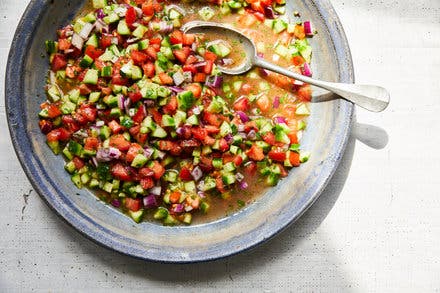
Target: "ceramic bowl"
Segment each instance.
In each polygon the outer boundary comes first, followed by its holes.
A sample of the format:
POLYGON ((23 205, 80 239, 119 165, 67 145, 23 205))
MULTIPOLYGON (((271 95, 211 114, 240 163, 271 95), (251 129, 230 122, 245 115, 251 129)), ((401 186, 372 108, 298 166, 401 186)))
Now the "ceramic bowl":
MULTIPOLYGON (((151 261, 183 263, 213 260, 232 255, 251 248, 271 238, 296 220, 312 205, 331 178, 341 159, 348 139, 353 112, 353 105, 343 100, 312 104, 309 126, 303 137, 303 148, 311 151, 312 155, 310 161, 291 171, 288 177, 277 186, 271 189, 258 200, 235 214, 210 223, 185 227, 164 227, 159 224, 147 222, 136 224, 128 217, 101 202, 87 189, 78 190, 72 183, 68 174, 63 169, 63 158, 52 153, 45 143, 45 136, 41 134, 38 125, 39 106, 45 99, 44 85, 48 66, 44 42, 47 38, 56 38, 56 29, 69 23, 85 4, 83 0, 58 1, 46 0, 32 0, 25 12, 18 27, 11 47, 6 74, 6 97, 7 115, 12 141, 23 168, 34 188, 52 209, 82 234, 102 245, 127 255, 151 261)), ((311 20, 319 33, 311 41, 314 49, 313 66, 315 77, 333 81, 354 82, 353 69, 349 48, 340 21, 328 0, 288 0, 288 12, 291 16, 294 10, 300 11, 303 20, 311 20)))

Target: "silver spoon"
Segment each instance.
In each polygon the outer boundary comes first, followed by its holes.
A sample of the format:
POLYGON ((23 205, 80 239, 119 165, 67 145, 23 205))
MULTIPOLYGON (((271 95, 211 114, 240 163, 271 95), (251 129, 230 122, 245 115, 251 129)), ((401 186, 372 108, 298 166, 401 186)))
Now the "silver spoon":
POLYGON ((377 112, 383 111, 389 105, 390 96, 387 90, 382 87, 371 85, 361 85, 329 82, 317 80, 291 71, 271 63, 258 56, 254 42, 240 32, 234 29, 219 23, 197 21, 193 21, 185 24, 181 29, 186 33, 207 33, 211 32, 220 33, 230 38, 236 39, 240 41, 246 54, 245 60, 236 66, 228 68, 217 66, 223 73, 231 75, 237 75, 245 73, 255 66, 261 67, 266 69, 289 77, 330 91, 351 102, 370 111, 377 112))

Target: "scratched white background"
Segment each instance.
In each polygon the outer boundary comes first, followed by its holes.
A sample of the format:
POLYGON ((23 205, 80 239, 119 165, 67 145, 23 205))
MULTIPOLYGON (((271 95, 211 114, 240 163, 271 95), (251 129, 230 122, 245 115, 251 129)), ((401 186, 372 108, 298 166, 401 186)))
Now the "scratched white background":
MULTIPOLYGON (((168 290, 245 292, 249 291, 282 292, 292 291, 367 292, 431 292, 440 290, 440 57, 440 0, 399 1, 359 0, 332 0, 343 23, 351 46, 358 82, 383 84, 392 92, 392 104, 384 114, 374 114, 359 110, 353 134, 342 164, 333 180, 317 203, 294 225, 277 238, 251 252, 217 262, 194 265, 160 265, 134 260, 97 246, 63 223, 43 202, 31 188, 14 154, 6 126, 3 81, 0 85, 0 292, 137 291, 159 292, 168 290), (25 205, 24 194, 30 194, 25 205)), ((0 0, 0 80, 4 81, 4 73, 9 46, 18 21, 29 0, 0 0)))

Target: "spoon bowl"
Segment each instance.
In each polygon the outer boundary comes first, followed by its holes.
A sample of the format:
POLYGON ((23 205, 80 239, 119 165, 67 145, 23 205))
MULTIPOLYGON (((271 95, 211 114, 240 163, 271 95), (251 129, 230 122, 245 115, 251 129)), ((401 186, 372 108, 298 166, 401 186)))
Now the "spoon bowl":
POLYGON ((185 24, 181 29, 186 33, 195 33, 200 34, 213 33, 234 39, 239 40, 242 45, 242 48, 245 54, 245 59, 236 66, 232 67, 225 67, 218 64, 218 67, 223 73, 231 75, 237 75, 242 74, 257 66, 324 89, 334 93, 343 98, 363 108, 373 112, 380 112, 386 109, 390 100, 390 94, 385 88, 373 85, 361 85, 341 83, 336 83, 318 80, 294 72, 269 62, 258 56, 255 44, 252 40, 237 30, 223 24, 219 23, 199 21, 193 21, 185 24))

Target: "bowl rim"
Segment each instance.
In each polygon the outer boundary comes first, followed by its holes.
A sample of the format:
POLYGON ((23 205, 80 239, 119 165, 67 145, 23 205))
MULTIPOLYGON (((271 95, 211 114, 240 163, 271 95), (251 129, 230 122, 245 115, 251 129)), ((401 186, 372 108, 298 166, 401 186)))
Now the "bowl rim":
MULTIPOLYGON (((5 103, 8 126, 15 153, 29 181, 34 189, 52 210, 70 226, 87 238, 100 245, 125 255, 144 260, 163 263, 190 263, 210 261, 227 257, 249 250, 271 239, 283 231, 303 215, 318 198, 333 176, 342 159, 343 154, 347 146, 354 113, 354 105, 348 102, 341 101, 340 107, 345 113, 346 122, 341 131, 343 136, 336 148, 337 155, 332 166, 326 170, 327 174, 326 179, 321 182, 311 197, 304 204, 301 210, 292 216, 289 222, 276 226, 270 235, 266 235, 258 241, 235 248, 230 251, 223 251, 215 255, 202 255, 198 258, 188 259, 153 258, 146 253, 141 254, 125 249, 112 234, 107 231, 102 238, 88 226, 81 223, 78 215, 65 208, 51 196, 52 191, 39 180, 35 179, 39 172, 34 164, 28 162, 38 162, 38 158, 32 153, 26 152, 20 141, 21 135, 29 135, 24 127, 17 127, 23 120, 15 111, 19 102, 16 98, 17 89, 21 89, 24 78, 22 66, 15 66, 26 58, 25 50, 17 50, 13 48, 29 48, 28 44, 32 41, 32 33, 39 21, 41 15, 44 11, 45 3, 38 0, 31 0, 22 16, 15 33, 10 49, 7 64, 5 79, 5 103)), ((329 0, 311 0, 330 33, 339 65, 343 65, 344 71, 339 70, 339 79, 344 82, 354 83, 354 69, 349 45, 343 27, 337 14, 329 0)))

